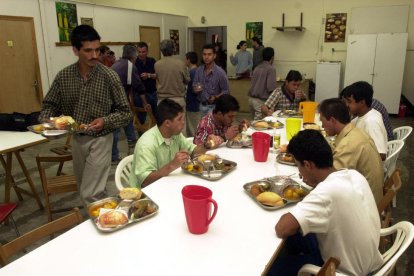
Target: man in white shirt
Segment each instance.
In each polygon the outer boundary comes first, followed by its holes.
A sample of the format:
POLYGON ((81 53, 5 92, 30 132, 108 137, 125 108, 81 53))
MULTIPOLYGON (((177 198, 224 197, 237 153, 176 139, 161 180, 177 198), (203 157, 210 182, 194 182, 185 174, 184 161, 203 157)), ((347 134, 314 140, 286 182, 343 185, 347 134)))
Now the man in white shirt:
POLYGON ((359 81, 350 85, 344 89, 343 94, 351 114, 356 117, 352 121, 356 127, 362 129, 372 138, 383 161, 386 159, 387 149, 387 140, 388 142, 387 133, 383 121, 382 115, 376 110, 371 108, 371 105, 373 97, 373 89, 371 85, 364 81, 359 81))
POLYGON ((307 196, 287 213, 282 216, 276 225, 275 229, 278 237, 286 240, 285 246, 287 254, 277 258, 270 271, 269 275, 296 275, 301 266, 306 263, 320 265, 334 255, 342 261, 336 271, 349 275, 367 275, 381 266, 383 262, 381 255, 378 249, 380 234, 380 220, 375 201, 367 181, 361 174, 354 170, 336 170, 333 166, 333 158, 331 148, 320 132, 313 130, 303 130, 293 137, 288 146, 288 152, 294 156, 300 173, 306 183, 314 188, 307 196), (318 250, 315 246, 315 236, 320 252, 318 259, 318 250))

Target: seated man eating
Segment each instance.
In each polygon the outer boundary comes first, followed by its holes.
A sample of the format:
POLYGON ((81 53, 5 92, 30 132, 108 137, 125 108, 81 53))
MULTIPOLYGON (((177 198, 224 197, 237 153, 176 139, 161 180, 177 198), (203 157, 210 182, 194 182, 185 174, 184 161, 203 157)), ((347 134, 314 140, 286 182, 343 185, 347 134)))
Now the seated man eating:
POLYGON ((294 156, 301 175, 306 183, 314 188, 307 196, 287 213, 282 216, 275 227, 276 233, 279 238, 286 239, 285 247, 287 254, 277 258, 269 271, 269 275, 297 275, 299 269, 306 263, 321 265, 332 256, 339 257, 341 262, 336 271, 348 275, 367 275, 380 267, 383 262, 382 257, 378 249, 380 236, 380 219, 373 195, 367 181, 359 172, 350 169, 336 170, 333 166, 333 158, 331 149, 324 137, 317 130, 303 130, 293 137, 288 146, 288 152, 294 156))
POLYGON ((196 134, 194 138, 194 144, 200 145, 206 143, 206 142, 210 144, 210 137, 215 137, 220 144, 224 141, 233 139, 239 134, 240 130, 245 130, 248 126, 248 122, 244 120, 239 126, 232 124, 240 108, 237 99, 227 93, 219 97, 213 110, 203 117, 200 121, 197 127, 196 134))
MULTIPOLYGON (((129 178, 130 186, 135 187, 144 187, 163 177, 168 175, 179 167, 194 155, 203 154, 210 148, 202 144, 197 146, 193 144, 185 138, 181 132, 184 126, 183 108, 175 102, 169 99, 164 99, 158 106, 157 125, 146 132, 143 135, 138 141, 135 148, 131 174, 129 178)), ((218 146, 219 142, 217 136, 209 138, 218 146)))

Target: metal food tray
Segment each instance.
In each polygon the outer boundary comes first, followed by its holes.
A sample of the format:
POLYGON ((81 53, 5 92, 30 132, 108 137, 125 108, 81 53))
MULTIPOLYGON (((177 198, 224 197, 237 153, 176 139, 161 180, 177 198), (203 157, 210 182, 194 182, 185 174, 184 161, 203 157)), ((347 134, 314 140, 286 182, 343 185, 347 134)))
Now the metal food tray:
POLYGON ((226 144, 226 147, 231 148, 251 148, 252 146, 252 142, 251 137, 246 141, 240 142, 232 140, 228 140, 226 144))
POLYGON ((192 162, 197 164, 203 168, 203 171, 199 172, 193 171, 188 171, 186 168, 185 170, 186 164, 183 164, 181 167, 183 172, 196 176, 197 176, 210 181, 216 181, 222 178, 231 172, 236 168, 237 164, 238 163, 229 160, 223 159, 222 160, 222 161, 225 167, 228 167, 228 169, 216 170, 218 169, 211 170, 210 173, 205 169, 203 165, 196 161, 192 162))
POLYGON ((147 194, 142 193, 140 199, 134 200, 123 200, 118 197, 111 197, 105 198, 95 202, 88 204, 87 207, 88 214, 91 219, 99 231, 103 232, 113 232, 121 229, 129 225, 129 224, 136 223, 154 216, 158 213, 159 207, 153 200, 146 195, 147 194), (110 200, 116 201, 118 204, 114 210, 122 210, 127 212, 128 217, 128 221, 126 224, 117 226, 118 227, 107 228, 103 227, 99 224, 98 217, 93 217, 90 212, 90 209, 98 205, 102 205, 107 202, 112 201, 110 200), (138 201, 148 201, 148 204, 153 207, 155 211, 142 217, 136 219, 132 219, 132 214, 130 211, 131 205, 138 201))
POLYGON ((279 163, 287 165, 296 166, 296 163, 294 162, 290 162, 282 160, 280 159, 283 157, 287 155, 291 155, 292 154, 285 153, 281 153, 277 155, 276 160, 279 163))
POLYGON ((296 118, 302 118, 303 116, 303 114, 301 112, 293 110, 284 110, 286 111, 282 111, 276 116, 283 118, 287 118, 291 117, 296 118))
POLYGON ((303 197, 298 200, 291 200, 284 197, 283 194, 284 189, 290 186, 294 186, 301 187, 305 191, 306 195, 310 192, 310 189, 301 185, 297 182, 291 178, 287 176, 277 176, 268 178, 247 183, 243 185, 245 191, 258 205, 264 209, 269 210, 277 210, 283 208, 288 205, 301 201, 303 197), (254 195, 250 193, 250 189, 254 184, 265 185, 271 186, 265 191, 273 192, 279 195, 283 199, 284 205, 276 207, 263 204, 258 201, 254 195))
POLYGON ((251 123, 251 127, 256 130, 260 131, 264 130, 279 129, 284 128, 284 124, 278 120, 275 122, 268 120, 256 120, 258 121, 254 121, 251 123), (271 124, 272 125, 266 128, 260 127, 255 127, 255 124, 259 122, 265 122, 269 124, 271 124), (278 123, 278 125, 276 126, 273 125, 276 123, 278 123))

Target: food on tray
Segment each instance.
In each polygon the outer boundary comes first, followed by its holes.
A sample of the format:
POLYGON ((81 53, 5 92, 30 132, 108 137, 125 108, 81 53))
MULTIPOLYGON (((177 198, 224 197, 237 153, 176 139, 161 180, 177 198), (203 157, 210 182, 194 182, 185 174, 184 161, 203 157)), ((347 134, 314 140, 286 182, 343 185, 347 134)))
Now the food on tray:
POLYGON ((130 208, 131 219, 136 219, 144 217, 156 211, 155 207, 148 203, 150 202, 146 200, 140 200, 142 201, 137 201, 132 204, 130 208))
POLYGON ((264 121, 259 121, 255 123, 254 122, 254 127, 257 128, 269 128, 271 127, 268 122, 264 121))
POLYGON ((135 200, 140 198, 142 194, 142 192, 139 188, 131 187, 129 188, 125 188, 120 191, 119 195, 121 199, 126 199, 128 200, 135 199, 135 200))
POLYGON ((45 129, 43 125, 40 124, 38 125, 33 126, 33 130, 37 132, 40 132, 44 130, 45 129))
POLYGON ((245 121, 244 121, 240 123, 239 127, 239 131, 242 132, 246 131, 248 128, 249 127, 247 122, 245 121))
POLYGON ((304 123, 303 126, 304 130, 305 129, 320 130, 321 129, 319 125, 312 123, 304 123))
POLYGON ((112 210, 100 215, 98 220, 100 225, 105 228, 112 228, 124 225, 128 222, 128 218, 126 214, 124 212, 117 210, 112 210))
POLYGON ((250 193, 254 196, 256 197, 263 192, 261 190, 259 184, 253 184, 250 189, 250 193))
POLYGON ((294 156, 290 154, 286 154, 280 157, 280 159, 281 161, 293 163, 295 162, 294 156))
POLYGON ((249 140, 249 136, 241 133, 237 134, 235 138, 233 140, 234 142, 239 143, 245 143, 249 142, 250 138, 249 140))
POLYGON ((290 186, 286 188, 285 188, 283 192, 283 196, 287 199, 290 200, 298 200, 306 196, 306 193, 302 188, 298 187, 290 186))
POLYGON ((277 122, 273 122, 273 126, 274 128, 278 128, 283 127, 283 123, 279 122, 281 121, 275 121, 277 122))
POLYGON ((74 119, 70 116, 60 116, 62 117, 52 118, 52 122, 53 120, 57 129, 65 129, 69 126, 75 123, 74 119))
POLYGON ((287 151, 288 144, 282 144, 284 145, 280 145, 279 148, 280 152, 282 153, 286 153, 287 151))
POLYGON ((90 216, 94 218, 99 216, 101 207, 102 208, 109 209, 114 209, 117 207, 118 203, 114 200, 110 200, 106 201, 101 203, 103 204, 99 204, 91 206, 88 211, 90 216))
POLYGON ((197 173, 202 173, 203 169, 203 168, 202 166, 198 164, 194 164, 193 167, 193 169, 192 170, 197 173))
POLYGON ((197 161, 201 163, 207 160, 212 161, 216 160, 216 156, 215 155, 207 154, 203 154, 197 157, 197 161))
POLYGON ((277 194, 273 192, 262 192, 255 198, 262 204, 276 207, 280 207, 284 205, 284 202, 282 198, 277 194))

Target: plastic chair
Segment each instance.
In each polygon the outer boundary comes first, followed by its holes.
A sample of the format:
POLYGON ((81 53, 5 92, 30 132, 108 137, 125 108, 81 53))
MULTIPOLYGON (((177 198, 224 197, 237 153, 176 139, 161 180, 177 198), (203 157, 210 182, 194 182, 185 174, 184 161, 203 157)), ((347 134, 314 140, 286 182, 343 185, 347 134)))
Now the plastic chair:
POLYGON ((156 123, 156 120, 151 110, 148 110, 148 111, 141 107, 133 107, 133 115, 134 113, 133 123, 136 130, 141 134, 153 127, 156 123), (140 113, 147 113, 147 115, 146 119, 144 123, 141 123, 138 118, 138 114, 140 113))
POLYGON ((121 160, 116 169, 115 174, 115 184, 119 191, 126 187, 129 187, 129 176, 131 172, 132 169, 133 155, 129 155, 121 160))
POLYGON ((393 135, 395 140, 401 140, 405 142, 406 138, 410 135, 413 129, 411 126, 403 126, 393 129, 393 135))
POLYGON ((83 222, 83 218, 78 208, 75 208, 73 212, 70 214, 48 223, 33 230, 21 236, 6 244, 0 246, 0 263, 4 266, 9 263, 9 258, 16 253, 22 251, 30 245, 43 238, 60 231, 65 230, 83 222))
POLYGON ((9 220, 11 221, 15 230, 17 236, 20 236, 17 226, 14 220, 12 215, 13 211, 17 208, 17 204, 13 203, 0 203, 0 224, 5 223, 9 220))
POLYGON ((52 213, 62 212, 72 210, 73 206, 69 208, 52 209, 50 203, 50 196, 56 194, 79 191, 78 190, 76 179, 74 175, 61 175, 50 177, 46 176, 46 168, 42 165, 45 163, 51 163, 55 162, 60 164, 72 160, 72 155, 50 156, 36 156, 36 160, 39 172, 43 190, 45 198, 45 203, 48 216, 48 222, 52 221, 52 213))
POLYGON ((336 273, 336 268, 339 266, 340 262, 339 258, 335 257, 330 257, 324 264, 321 268, 315 265, 307 264, 302 267, 298 272, 298 276, 312 275, 321 276, 342 275, 344 274, 336 273))
MULTIPOLYGON (((414 238, 414 225, 407 221, 402 221, 388 228, 381 229, 381 236, 388 236, 394 234, 396 234, 395 240, 390 249, 383 253, 382 256, 384 263, 373 275, 378 276, 388 275, 395 266, 396 262, 409 246, 414 238)), ((298 275, 309 275, 307 274, 300 274, 301 272, 305 273, 317 273, 320 269, 320 267, 312 265, 306 264, 301 269, 298 275)), ((344 274, 336 273, 335 275, 342 275, 344 274)))
POLYGON ((400 140, 394 140, 392 141, 388 141, 387 144, 387 156, 384 162, 384 173, 385 171, 384 179, 387 179, 395 169, 396 167, 396 163, 401 150, 402 149, 404 145, 404 141, 400 140))

